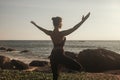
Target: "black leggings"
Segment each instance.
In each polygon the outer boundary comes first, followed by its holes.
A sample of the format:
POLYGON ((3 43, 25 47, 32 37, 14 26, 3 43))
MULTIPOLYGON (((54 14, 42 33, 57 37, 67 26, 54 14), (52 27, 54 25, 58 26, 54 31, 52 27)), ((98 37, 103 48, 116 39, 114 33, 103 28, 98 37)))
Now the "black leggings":
POLYGON ((59 75, 60 67, 60 65, 62 65, 66 67, 67 68, 78 71, 81 71, 82 67, 78 62, 69 57, 64 54, 64 50, 62 49, 53 49, 51 54, 50 59, 51 67, 53 75, 53 80, 57 80, 59 75))

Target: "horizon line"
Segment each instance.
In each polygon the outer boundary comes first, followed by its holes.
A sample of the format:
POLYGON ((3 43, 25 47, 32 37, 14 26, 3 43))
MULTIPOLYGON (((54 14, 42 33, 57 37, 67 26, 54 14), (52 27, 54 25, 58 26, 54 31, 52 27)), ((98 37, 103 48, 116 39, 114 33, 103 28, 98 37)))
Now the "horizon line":
MULTIPOLYGON (((0 40, 1 41, 53 41, 51 40, 34 40, 30 39, 32 40, 28 39, 30 40, 25 39, 27 40, 24 40, 20 39, 22 40, 14 39, 9 40, 5 39, 7 40, 0 40)), ((94 39, 92 40, 65 40, 68 41, 120 41, 120 40, 107 40, 101 39, 102 40, 98 39, 100 40, 95 39, 97 40, 94 39)))

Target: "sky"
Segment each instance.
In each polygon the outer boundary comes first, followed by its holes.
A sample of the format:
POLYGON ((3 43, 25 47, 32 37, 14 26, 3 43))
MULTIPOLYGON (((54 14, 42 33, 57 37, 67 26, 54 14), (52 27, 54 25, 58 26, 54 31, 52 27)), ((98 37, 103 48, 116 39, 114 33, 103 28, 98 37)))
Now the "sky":
POLYGON ((51 18, 54 17, 58 16, 62 17, 63 25, 61 30, 65 30, 73 27, 79 22, 81 21, 82 15, 86 15, 89 11, 91 13, 90 17, 82 25, 74 32, 68 36, 66 36, 68 40, 120 40, 120 0, 0 0, 0 40, 50 40, 50 37, 45 34, 30 23, 30 21, 34 21, 40 26, 44 28, 50 30, 54 30, 51 18))

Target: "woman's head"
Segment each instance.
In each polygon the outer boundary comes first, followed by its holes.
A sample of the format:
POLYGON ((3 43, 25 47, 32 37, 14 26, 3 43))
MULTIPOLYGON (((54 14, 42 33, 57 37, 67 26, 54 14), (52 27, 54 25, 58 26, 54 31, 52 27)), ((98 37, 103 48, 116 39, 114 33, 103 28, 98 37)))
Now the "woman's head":
POLYGON ((55 28, 61 28, 62 26, 62 18, 60 17, 53 17, 52 20, 53 20, 53 24, 55 28))

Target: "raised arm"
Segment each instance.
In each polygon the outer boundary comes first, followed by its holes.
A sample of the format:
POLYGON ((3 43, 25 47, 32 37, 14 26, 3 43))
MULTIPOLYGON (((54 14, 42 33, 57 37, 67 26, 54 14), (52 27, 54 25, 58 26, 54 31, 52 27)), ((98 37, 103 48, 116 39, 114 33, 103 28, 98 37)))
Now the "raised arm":
POLYGON ((90 11, 85 17, 83 16, 81 21, 72 28, 71 28, 67 30, 62 31, 61 33, 65 36, 69 35, 70 34, 80 27, 87 19, 90 15, 90 11))
POLYGON ((52 34, 51 33, 51 31, 45 29, 39 26, 33 21, 30 22, 37 27, 39 29, 48 35, 52 34))

